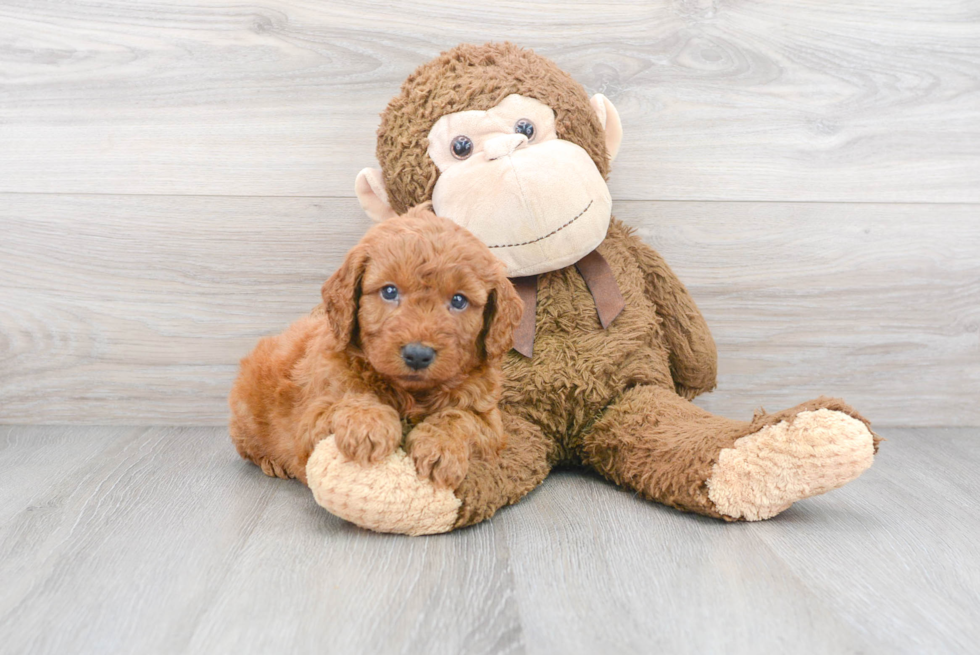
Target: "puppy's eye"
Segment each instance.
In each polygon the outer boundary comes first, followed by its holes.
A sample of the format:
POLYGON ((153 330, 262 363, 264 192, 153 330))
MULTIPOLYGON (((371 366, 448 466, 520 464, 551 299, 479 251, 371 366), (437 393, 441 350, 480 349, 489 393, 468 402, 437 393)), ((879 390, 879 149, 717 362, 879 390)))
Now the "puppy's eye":
POLYGON ((380 293, 382 299, 389 301, 393 301, 397 299, 399 294, 397 287, 393 285, 387 285, 381 288, 380 293))
POLYGON ((464 309, 468 306, 468 299, 461 294, 455 294, 451 299, 450 304, 451 308, 460 311, 464 309))
POLYGON ((471 139, 464 135, 459 135, 452 140, 451 147, 451 151, 454 157, 461 160, 467 159, 472 154, 473 148, 473 143, 471 139))
POLYGON ((526 119, 520 119, 515 123, 514 130, 515 133, 525 135, 530 142, 533 139, 535 131, 533 123, 526 119))

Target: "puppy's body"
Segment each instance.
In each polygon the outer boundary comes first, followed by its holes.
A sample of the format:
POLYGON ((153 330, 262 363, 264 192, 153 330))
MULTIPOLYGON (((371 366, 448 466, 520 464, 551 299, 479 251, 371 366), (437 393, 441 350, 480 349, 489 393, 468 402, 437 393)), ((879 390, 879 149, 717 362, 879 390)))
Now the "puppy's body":
POLYGON ((371 229, 323 288, 325 315, 303 318, 279 336, 264 338, 244 361, 230 397, 232 438, 241 456, 257 463, 267 475, 305 479, 305 465, 318 440, 334 433, 339 450, 350 459, 363 463, 379 461, 397 449, 406 429, 405 446, 421 475, 430 476, 440 486, 455 487, 464 478, 470 457, 491 457, 504 446, 503 431, 497 407, 502 381, 500 366, 521 313, 521 305, 501 266, 481 242, 461 228, 422 209, 380 224, 371 229))

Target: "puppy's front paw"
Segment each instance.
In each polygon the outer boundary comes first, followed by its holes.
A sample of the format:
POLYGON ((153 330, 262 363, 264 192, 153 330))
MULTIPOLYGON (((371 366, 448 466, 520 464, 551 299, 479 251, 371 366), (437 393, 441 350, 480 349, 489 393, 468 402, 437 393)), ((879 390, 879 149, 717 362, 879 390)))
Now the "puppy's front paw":
POLYGON ((455 489, 462 483, 468 469, 469 459, 469 450, 464 440, 453 436, 434 426, 423 423, 414 428, 408 437, 406 447, 416 467, 418 475, 423 478, 429 477, 437 487, 455 489))
POLYGON ((382 461, 396 450, 401 440, 402 430, 398 415, 395 409, 389 406, 380 404, 347 406, 337 408, 332 418, 332 422, 337 448, 346 458, 359 464, 376 463, 382 461))

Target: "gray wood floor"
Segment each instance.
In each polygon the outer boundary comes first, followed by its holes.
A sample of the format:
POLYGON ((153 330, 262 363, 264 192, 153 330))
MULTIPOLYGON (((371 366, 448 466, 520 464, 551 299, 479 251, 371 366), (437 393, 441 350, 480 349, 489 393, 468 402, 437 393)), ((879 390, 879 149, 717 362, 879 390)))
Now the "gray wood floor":
POLYGON ((679 513, 639 500, 586 472, 559 472, 522 502, 480 526, 448 535, 416 539, 373 534, 353 527, 321 511, 301 484, 270 479, 237 458, 222 428, 22 427, 0 427, 0 649, 10 653, 262 653, 586 653, 679 652, 772 653, 969 652, 980 638, 980 575, 976 544, 980 529, 980 429, 889 429, 875 467, 846 489, 801 503, 774 520, 753 524, 726 524, 679 513))

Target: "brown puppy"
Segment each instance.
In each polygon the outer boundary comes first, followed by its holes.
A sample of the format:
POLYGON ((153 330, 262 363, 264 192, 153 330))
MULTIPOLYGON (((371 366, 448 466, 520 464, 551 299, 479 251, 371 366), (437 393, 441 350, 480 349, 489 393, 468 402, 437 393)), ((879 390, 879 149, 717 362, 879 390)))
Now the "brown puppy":
POLYGON ((504 268, 484 244, 466 230, 422 207, 372 227, 322 289, 325 315, 302 318, 280 335, 264 338, 244 360, 229 399, 231 437, 242 457, 258 464, 267 475, 306 480, 305 466, 318 441, 334 433, 339 451, 360 464, 381 461, 399 446, 406 428, 405 446, 421 476, 430 476, 437 485, 454 488, 464 479, 471 456, 491 458, 505 445, 497 404, 502 385, 501 360, 512 345, 512 333, 521 317, 522 303, 505 275, 504 268))

